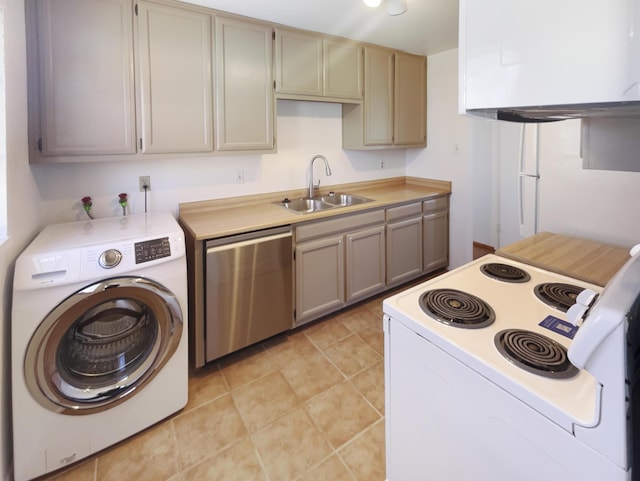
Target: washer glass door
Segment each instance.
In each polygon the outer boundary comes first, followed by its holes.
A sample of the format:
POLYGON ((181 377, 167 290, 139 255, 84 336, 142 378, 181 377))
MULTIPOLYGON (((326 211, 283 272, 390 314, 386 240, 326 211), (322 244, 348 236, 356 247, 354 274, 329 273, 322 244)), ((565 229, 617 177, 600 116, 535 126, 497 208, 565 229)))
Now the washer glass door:
POLYGON ((180 341, 183 324, 182 311, 175 296, 163 286, 147 279, 136 277, 121 277, 101 281, 76 292, 51 311, 35 332, 28 346, 25 359, 25 375, 30 391, 42 405, 54 411, 70 414, 87 414, 112 407, 132 395, 155 376, 176 350, 180 341))

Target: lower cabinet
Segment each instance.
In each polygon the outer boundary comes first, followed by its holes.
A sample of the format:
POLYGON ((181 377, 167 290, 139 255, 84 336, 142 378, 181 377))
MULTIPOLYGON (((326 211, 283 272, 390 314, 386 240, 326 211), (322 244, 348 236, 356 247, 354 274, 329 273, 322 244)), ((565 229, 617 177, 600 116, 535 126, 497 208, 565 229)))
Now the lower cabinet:
POLYGON ((384 210, 344 216, 329 220, 310 223, 296 227, 295 267, 296 277, 296 304, 294 325, 298 326, 336 310, 350 303, 363 299, 383 290, 385 286, 385 243, 384 210))
POLYGON ((387 219, 386 234, 387 241, 386 252, 386 266, 387 270, 386 281, 388 286, 399 284, 419 276, 423 271, 423 244, 422 221, 422 206, 420 202, 387 209, 386 214, 387 219))
POLYGON ((428 273, 449 266, 449 205, 447 197, 440 197, 423 202, 423 210, 424 214, 422 223, 423 225, 423 272, 428 273))
POLYGON ((385 226, 377 226, 369 229, 347 234, 345 237, 346 241, 346 303, 363 299, 383 290, 385 286, 385 226))
POLYGON ((343 306, 345 302, 344 279, 344 235, 339 235, 310 241, 297 245, 295 249, 296 295, 295 323, 299 324, 306 320, 311 320, 331 311, 343 306))
POLYGON ((348 215, 300 224, 295 227, 295 276, 296 302, 294 328, 348 305, 370 297, 387 289, 447 266, 449 261, 449 234, 448 197, 444 196, 420 202, 416 202, 363 213, 348 215))

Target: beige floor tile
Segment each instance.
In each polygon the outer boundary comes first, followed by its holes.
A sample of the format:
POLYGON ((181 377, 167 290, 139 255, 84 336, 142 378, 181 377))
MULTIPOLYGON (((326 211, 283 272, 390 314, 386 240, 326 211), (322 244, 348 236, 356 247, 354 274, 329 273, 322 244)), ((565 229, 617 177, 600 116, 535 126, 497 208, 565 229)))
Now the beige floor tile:
POLYGON ((298 481, 354 481, 339 457, 333 454, 332 456, 315 468, 298 481))
POLYGON ((385 481, 385 450, 384 421, 381 420, 338 451, 338 453, 345 463, 351 473, 357 481, 385 481))
POLYGON ((380 325, 376 324, 372 325, 357 333, 358 337, 359 337, 379 354, 384 356, 384 333, 382 329, 382 321, 380 321, 380 325))
POLYGON ((281 371, 300 399, 305 401, 320 393, 334 385, 344 380, 344 376, 331 364, 323 354, 318 351, 303 358, 299 358, 295 361, 282 368, 281 371))
POLYGON ((359 392, 381 413, 384 414, 385 393, 384 392, 384 361, 381 361, 352 377, 351 381, 359 392))
POLYGON ((356 335, 352 335, 344 339, 323 349, 325 354, 338 368, 342 373, 349 377, 370 366, 382 359, 382 355, 378 353, 356 335))
POLYGON ((362 307, 368 310, 374 314, 377 318, 381 320, 383 315, 383 300, 392 294, 384 293, 371 300, 365 301, 362 305, 362 307))
POLYGON ((305 404, 305 407, 316 424, 335 449, 341 446, 379 419, 380 415, 370 405, 349 381, 345 381, 316 396, 305 404))
POLYGON ((203 404, 219 397, 230 391, 220 371, 218 364, 212 364, 199 369, 194 372, 190 373, 189 382, 188 402, 184 409, 185 412, 203 404))
POLYGON ((305 359, 307 356, 311 356, 319 352, 315 346, 304 333, 301 329, 291 334, 277 336, 268 340, 265 344, 267 355, 271 358, 271 362, 279 369, 289 366, 289 365, 299 363, 301 359, 305 359))
POLYGON ((241 417, 230 395, 227 394, 213 401, 174 418, 174 422, 180 463, 183 469, 191 466, 237 441, 248 434, 241 417))
POLYGON ((234 389, 242 385, 255 380, 277 369, 277 367, 261 345, 254 345, 232 354, 220 360, 221 371, 230 388, 234 389))
POLYGON ((253 445, 248 437, 246 437, 215 455, 208 458, 199 464, 185 472, 183 477, 185 481, 269 481, 258 459, 253 445))
POLYGON ((95 477, 97 458, 91 458, 87 461, 81 462, 76 465, 56 474, 38 478, 42 481, 48 480, 53 481, 94 481, 95 477))
POLYGON ((332 451, 320 432, 313 423, 304 409, 300 407, 252 435, 252 440, 267 471, 271 481, 292 481, 307 473, 311 468, 330 455, 332 451))
POLYGON ((281 372, 276 371, 257 380, 233 390, 231 394, 249 432, 254 432, 278 418, 300 404, 300 400, 281 372))
POLYGON ((317 347, 321 349, 349 336, 351 332, 348 328, 334 317, 322 320, 308 327, 304 332, 305 334, 317 347))
POLYGON ((356 333, 375 324, 379 321, 381 322, 380 318, 370 310, 363 306, 359 306, 345 310, 337 315, 336 319, 348 328, 351 332, 356 333))
POLYGON ((120 481, 126 479, 134 479, 138 481, 153 481, 166 480, 179 472, 176 441, 173 430, 172 421, 166 421, 142 432, 100 455, 97 461, 97 481, 120 481))

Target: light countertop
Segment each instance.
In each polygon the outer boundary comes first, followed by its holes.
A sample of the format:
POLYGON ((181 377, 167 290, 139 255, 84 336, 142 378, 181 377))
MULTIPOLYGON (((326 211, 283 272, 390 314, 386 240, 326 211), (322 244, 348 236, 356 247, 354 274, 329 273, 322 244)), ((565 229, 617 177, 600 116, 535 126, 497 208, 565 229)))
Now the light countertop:
POLYGON ((501 256, 532 265, 598 285, 603 286, 608 282, 629 258, 629 249, 600 243, 589 240, 546 232, 540 233, 499 249, 496 253, 501 256))
POLYGON ((370 198, 372 202, 345 207, 336 208, 308 214, 298 214, 288 211, 278 203, 285 197, 292 199, 306 196, 306 190, 299 190, 179 204, 179 219, 182 227, 188 231, 189 237, 195 240, 203 240, 284 225, 290 225, 328 217, 389 206, 395 204, 408 203, 451 194, 451 182, 426 179, 398 177, 390 179, 349 184, 328 186, 321 189, 320 193, 326 193, 330 191, 348 193, 370 198))

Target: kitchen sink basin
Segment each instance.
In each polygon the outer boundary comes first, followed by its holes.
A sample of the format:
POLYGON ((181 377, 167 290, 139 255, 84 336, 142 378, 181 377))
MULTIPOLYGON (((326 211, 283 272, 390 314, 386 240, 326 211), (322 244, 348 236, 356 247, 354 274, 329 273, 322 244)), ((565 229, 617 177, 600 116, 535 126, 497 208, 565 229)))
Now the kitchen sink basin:
POLYGON ((291 211, 300 214, 311 213, 333 208, 336 207, 332 204, 319 199, 311 198, 300 198, 292 200, 285 199, 280 203, 282 206, 291 211))
POLYGON ((329 194, 321 196, 314 198, 337 206, 348 206, 360 204, 372 201, 371 199, 350 194, 329 192, 329 194))
POLYGON ((298 214, 303 214, 316 212, 336 208, 350 206, 372 201, 372 199, 344 193, 335 193, 331 192, 328 194, 311 198, 299 198, 291 200, 287 198, 278 203, 288 210, 298 214))

